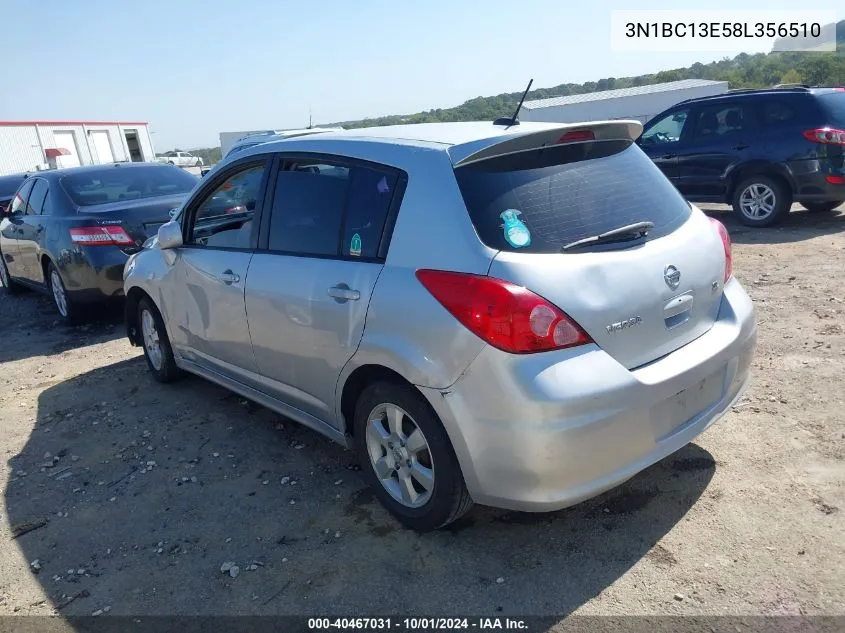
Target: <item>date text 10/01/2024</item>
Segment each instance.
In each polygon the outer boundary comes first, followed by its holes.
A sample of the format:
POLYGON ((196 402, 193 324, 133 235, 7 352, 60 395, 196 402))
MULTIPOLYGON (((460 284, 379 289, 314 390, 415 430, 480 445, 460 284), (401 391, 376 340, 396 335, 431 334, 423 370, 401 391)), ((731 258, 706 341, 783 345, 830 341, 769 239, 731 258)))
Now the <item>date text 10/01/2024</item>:
POLYGON ((525 630, 529 628, 523 619, 489 617, 471 618, 405 617, 407 618, 308 618, 308 629, 313 631, 326 630, 370 631, 391 630, 413 631, 440 630, 525 630))

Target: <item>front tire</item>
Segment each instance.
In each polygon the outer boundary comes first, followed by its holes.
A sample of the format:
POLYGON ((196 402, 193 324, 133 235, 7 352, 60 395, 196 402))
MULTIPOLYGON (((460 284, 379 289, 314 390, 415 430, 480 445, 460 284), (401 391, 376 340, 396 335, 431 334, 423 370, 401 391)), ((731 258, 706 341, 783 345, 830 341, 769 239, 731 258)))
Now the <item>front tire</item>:
POLYGON ((164 383, 170 382, 180 377, 181 371, 176 364, 171 345, 160 312, 149 298, 145 297, 138 302, 137 321, 141 337, 144 354, 149 369, 156 381, 164 383))
POLYGON ((792 195, 788 187, 778 180, 762 175, 749 177, 739 183, 733 192, 732 204, 734 212, 740 222, 751 227, 768 227, 781 223, 789 212, 792 202, 792 195))
POLYGON ((833 201, 829 202, 805 202, 800 204, 809 212, 818 213, 828 212, 832 211, 842 204, 844 201, 833 201))
POLYGON ((11 280, 7 265, 2 251, 0 251, 0 284, 2 284, 2 292, 12 295, 20 293, 23 287, 11 280))
POLYGON ((381 503, 404 525, 419 532, 427 532, 444 526, 458 519, 472 507, 473 502, 468 492, 454 451, 445 429, 427 402, 412 386, 389 382, 375 382, 363 391, 356 405, 354 423, 355 446, 364 476, 381 503))
POLYGON ((51 261, 47 271, 47 283, 55 306, 63 322, 67 325, 76 325, 80 323, 84 320, 84 312, 82 307, 71 299, 66 289, 65 285, 57 268, 51 261))

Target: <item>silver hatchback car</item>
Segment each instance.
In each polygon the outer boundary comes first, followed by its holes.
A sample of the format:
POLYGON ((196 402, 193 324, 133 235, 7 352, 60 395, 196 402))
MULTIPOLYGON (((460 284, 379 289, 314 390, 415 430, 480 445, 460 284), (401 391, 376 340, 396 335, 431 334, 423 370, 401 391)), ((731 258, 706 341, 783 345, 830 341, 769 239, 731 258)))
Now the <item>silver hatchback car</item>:
POLYGON ((169 382, 183 370, 205 377, 356 450, 363 474, 383 504, 404 524, 421 531, 442 527, 464 514, 474 502, 522 511, 550 511, 566 507, 612 488, 691 441, 725 413, 746 387, 757 336, 752 302, 732 273, 730 239, 724 227, 687 202, 634 143, 641 130, 639 122, 618 121, 571 125, 525 123, 508 127, 485 123, 426 124, 331 132, 263 144, 237 154, 210 173, 151 242, 128 262, 124 273, 129 340, 142 347, 154 378, 169 382))

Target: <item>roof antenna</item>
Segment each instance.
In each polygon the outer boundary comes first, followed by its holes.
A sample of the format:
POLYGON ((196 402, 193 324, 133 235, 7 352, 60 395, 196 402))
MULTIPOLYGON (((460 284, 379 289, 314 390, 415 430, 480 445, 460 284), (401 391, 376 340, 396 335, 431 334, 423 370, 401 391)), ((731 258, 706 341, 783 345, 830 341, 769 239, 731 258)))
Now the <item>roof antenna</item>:
POLYGON ((527 87, 524 92, 514 113, 511 117, 504 117, 496 119, 493 123, 495 125, 502 125, 508 127, 515 125, 519 125, 518 115, 525 99, 533 83, 533 77, 529 82, 527 87))
POLYGON ((311 108, 309 105, 309 122, 307 130, 308 129, 312 129, 312 117, 311 108))

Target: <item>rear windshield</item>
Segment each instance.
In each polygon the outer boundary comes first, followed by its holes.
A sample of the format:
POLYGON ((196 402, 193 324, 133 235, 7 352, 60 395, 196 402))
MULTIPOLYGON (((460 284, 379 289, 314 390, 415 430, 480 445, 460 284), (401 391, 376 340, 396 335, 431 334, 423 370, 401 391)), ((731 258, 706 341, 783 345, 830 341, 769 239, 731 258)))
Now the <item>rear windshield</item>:
POLYGON ((471 219, 480 238, 487 245, 498 250, 541 253, 558 252, 564 245, 636 222, 649 221, 655 223, 648 236, 653 239, 672 232, 686 221, 691 213, 691 208, 670 182, 638 147, 627 141, 606 141, 563 145, 484 161, 455 169, 456 177, 471 219))
POLYGON ((123 201, 187 193, 198 183, 198 178, 181 169, 170 166, 151 166, 121 168, 112 166, 97 170, 67 175, 61 178, 62 185, 74 203, 83 206, 88 206, 123 201))
POLYGON ((823 107, 827 112, 831 120, 830 123, 845 126, 845 91, 838 91, 836 92, 819 95, 819 99, 823 107))

